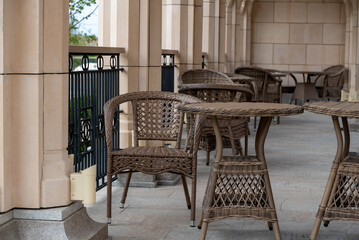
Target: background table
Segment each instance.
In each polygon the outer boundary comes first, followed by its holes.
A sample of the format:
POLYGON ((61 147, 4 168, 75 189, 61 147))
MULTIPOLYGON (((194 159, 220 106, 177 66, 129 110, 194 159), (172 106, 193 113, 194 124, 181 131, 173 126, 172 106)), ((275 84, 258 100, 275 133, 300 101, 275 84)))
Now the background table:
POLYGON ((341 102, 318 102, 316 103, 308 103, 304 105, 305 109, 314 113, 328 115, 332 117, 337 140, 337 151, 330 173, 326 187, 316 217, 316 221, 309 239, 315 240, 317 237, 321 222, 324 221, 324 226, 327 226, 331 220, 352 220, 359 221, 359 157, 349 156, 350 140, 350 135, 348 127, 347 117, 355 118, 359 118, 359 103, 341 102), (339 118, 343 119, 342 120, 343 135, 340 128, 340 127, 339 118))
POLYGON ((202 227, 201 240, 205 239, 208 226, 208 223, 228 217, 233 217, 250 218, 267 221, 269 228, 274 230, 274 235, 276 240, 281 240, 280 231, 265 158, 264 151, 264 144, 273 116, 286 116, 299 114, 303 112, 302 107, 285 104, 269 103, 232 103, 211 103, 189 104, 179 108, 185 112, 206 114, 211 116, 216 139, 216 158, 213 164, 203 202, 199 227, 202 227), (217 116, 238 116, 245 117, 256 116, 261 117, 257 133, 255 139, 255 156, 250 156, 222 157, 223 151, 222 139, 218 125, 217 116))
POLYGON ((302 105, 308 100, 319 100, 318 93, 317 94, 315 83, 311 83, 311 76, 319 75, 324 73, 321 71, 309 71, 303 70, 299 71, 295 70, 296 71, 283 71, 281 72, 287 73, 292 77, 295 82, 296 86, 291 100, 290 103, 294 100, 300 99, 302 101, 302 105), (303 82, 298 82, 294 74, 301 74, 303 77, 303 82))

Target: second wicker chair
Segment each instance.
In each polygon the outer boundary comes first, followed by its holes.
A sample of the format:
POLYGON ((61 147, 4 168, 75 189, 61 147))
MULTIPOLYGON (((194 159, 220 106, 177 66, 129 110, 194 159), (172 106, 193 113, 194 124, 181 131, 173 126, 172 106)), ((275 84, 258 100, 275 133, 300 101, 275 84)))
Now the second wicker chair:
MULTIPOLYGON (((245 100, 246 101, 250 101, 254 93, 246 86, 231 83, 233 82, 224 74, 209 70, 191 70, 182 74, 180 83, 187 83, 179 85, 179 92, 191 95, 199 98, 207 102, 228 102, 245 100), (203 77, 204 76, 198 78, 203 80, 201 84, 196 84, 197 79, 196 76, 200 76, 201 73, 209 78, 203 77), (192 84, 189 83, 189 76, 195 76, 192 84), (215 78, 217 79, 219 83, 213 83, 215 78)), ((223 138, 223 143, 225 148, 231 148, 233 155, 239 154, 243 155, 243 150, 240 142, 240 138, 245 137, 245 155, 248 150, 248 136, 249 132, 248 123, 248 118, 238 118, 234 119, 228 118, 222 118, 219 122, 223 138)), ((204 128, 200 140, 200 148, 207 151, 206 164, 209 165, 210 153, 211 151, 215 150, 216 142, 212 126, 212 123, 208 118, 204 125, 204 128)))

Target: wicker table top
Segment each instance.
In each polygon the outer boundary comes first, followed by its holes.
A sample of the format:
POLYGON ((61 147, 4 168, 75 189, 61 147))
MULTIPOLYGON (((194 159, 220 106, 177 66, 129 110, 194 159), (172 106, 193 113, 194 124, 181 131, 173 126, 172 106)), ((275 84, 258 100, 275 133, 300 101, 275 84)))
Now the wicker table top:
POLYGON ((235 103, 237 102, 232 102, 222 103, 218 102, 214 103, 204 102, 206 103, 189 104, 180 106, 179 109, 186 112, 199 113, 203 113, 209 115, 239 116, 248 117, 252 116, 265 117, 282 116, 295 115, 299 114, 303 112, 303 108, 299 106, 291 105, 287 104, 271 103, 245 102, 235 103))
POLYGON ((315 102, 311 103, 306 103, 304 106, 305 110, 319 114, 321 114, 333 116, 344 117, 359 118, 359 102, 315 102))

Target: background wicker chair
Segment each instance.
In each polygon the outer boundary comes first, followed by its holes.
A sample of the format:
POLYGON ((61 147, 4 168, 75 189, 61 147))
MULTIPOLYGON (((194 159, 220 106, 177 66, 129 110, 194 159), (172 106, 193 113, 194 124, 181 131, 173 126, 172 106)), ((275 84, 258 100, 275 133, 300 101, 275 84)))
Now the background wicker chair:
MULTIPOLYGON (((184 84, 179 90, 179 92, 191 95, 201 99, 207 102, 232 102, 236 99, 239 101, 251 101, 253 93, 247 85, 243 86, 226 84, 184 84)), ((248 123, 248 118, 234 118, 224 117, 218 119, 220 128, 222 134, 224 147, 232 149, 233 156, 239 153, 243 156, 242 146, 241 148, 240 138, 245 137, 245 155, 248 151, 248 136, 249 132, 248 123)), ((200 139, 200 148, 207 151, 206 164, 209 165, 210 152, 216 149, 216 141, 212 125, 212 121, 207 117, 200 139)))
POLYGON ((340 101, 341 97, 341 91, 343 87, 344 83, 345 71, 345 67, 342 65, 334 65, 323 70, 324 74, 319 75, 315 76, 315 80, 316 86, 323 88, 318 91, 319 98, 320 97, 324 100, 333 100, 340 101))
POLYGON ((226 75, 222 73, 215 71, 207 69, 197 69, 193 70, 190 70, 186 71, 181 74, 180 75, 178 79, 178 86, 180 89, 182 84, 200 84, 204 83, 213 84, 234 84, 232 80, 226 75))
MULTIPOLYGON (((245 67, 239 67, 235 69, 235 73, 240 74, 254 78, 255 85, 256 85, 253 102, 259 102, 282 103, 282 81, 276 78, 268 71, 264 69, 257 67, 247 66, 245 67)), ((277 117, 277 124, 281 123, 279 117, 277 117)), ((256 117, 255 119, 254 128, 256 128, 256 117)))
MULTIPOLYGON (((191 225, 194 226, 195 214, 196 192, 196 182, 197 156, 199 133, 202 121, 206 118, 202 116, 196 118, 195 127, 196 132, 190 135, 197 137, 194 141, 194 145, 189 153, 180 149, 184 113, 178 110, 178 106, 185 103, 194 103, 202 101, 192 96, 182 94, 166 92, 135 92, 121 95, 111 99, 104 106, 106 136, 108 156, 108 172, 107 179, 112 179, 113 174, 128 173, 121 202, 121 208, 124 205, 128 190, 132 172, 140 172, 153 175, 168 172, 175 173, 181 175, 185 195, 188 207, 191 209, 191 225), (128 102, 132 103, 134 138, 134 146, 117 151, 113 151, 112 138, 112 133, 114 112, 120 104, 128 102), (152 146, 139 146, 139 140, 151 140, 176 141, 176 148, 170 148, 163 146, 154 147, 152 146), (192 178, 192 195, 190 200, 185 176, 192 178)), ((111 222, 111 193, 112 181, 108 181, 107 190, 107 213, 108 221, 111 222)))

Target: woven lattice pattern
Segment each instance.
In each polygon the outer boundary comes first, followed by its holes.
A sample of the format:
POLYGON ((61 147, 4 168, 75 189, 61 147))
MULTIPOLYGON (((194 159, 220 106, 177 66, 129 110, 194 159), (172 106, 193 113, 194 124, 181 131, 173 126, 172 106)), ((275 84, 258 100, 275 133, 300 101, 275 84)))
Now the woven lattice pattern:
POLYGON ((187 93, 187 94, 195 96, 207 102, 226 102, 233 101, 234 97, 236 96, 236 92, 232 92, 224 90, 225 91, 218 90, 214 90, 206 89, 208 90, 198 91, 192 91, 187 93))
POLYGON ((247 175, 219 174, 217 176, 217 185, 215 191, 215 198, 212 207, 256 207, 254 208, 263 207, 269 207, 267 200, 266 193, 264 185, 264 181, 261 175, 255 175, 251 174, 247 175))
POLYGON ((181 103, 177 101, 173 101, 154 99, 146 99, 142 100, 138 100, 136 107, 137 115, 137 139, 147 139, 160 138, 171 139, 176 140, 178 136, 181 122, 181 116, 178 107, 181 103))
POLYGON ((359 157, 346 157, 340 165, 338 170, 337 179, 335 183, 335 191, 331 193, 329 206, 326 210, 324 215, 324 219, 348 219, 350 220, 354 219, 359 220, 359 157))
MULTIPOLYGON (((264 176, 268 174, 265 163, 260 161, 255 157, 244 156, 242 157, 226 157, 219 163, 214 165, 213 172, 216 176, 216 181, 210 184, 215 184, 214 198, 210 199, 207 195, 205 198, 204 206, 210 206, 209 208, 205 208, 204 215, 205 221, 214 221, 225 217, 232 216, 243 217, 243 216, 256 218, 259 219, 273 220, 272 215, 275 210, 269 207, 268 196, 264 176)), ((207 186, 210 188, 213 186, 207 186)))
POLYGON ((138 171, 149 174, 157 174, 165 172, 173 172, 182 173, 189 176, 192 174, 192 158, 191 154, 189 154, 179 149, 174 148, 162 147, 151 147, 147 146, 145 147, 139 146, 141 147, 133 147, 111 153, 113 154, 113 175, 124 170, 131 170, 138 171))

